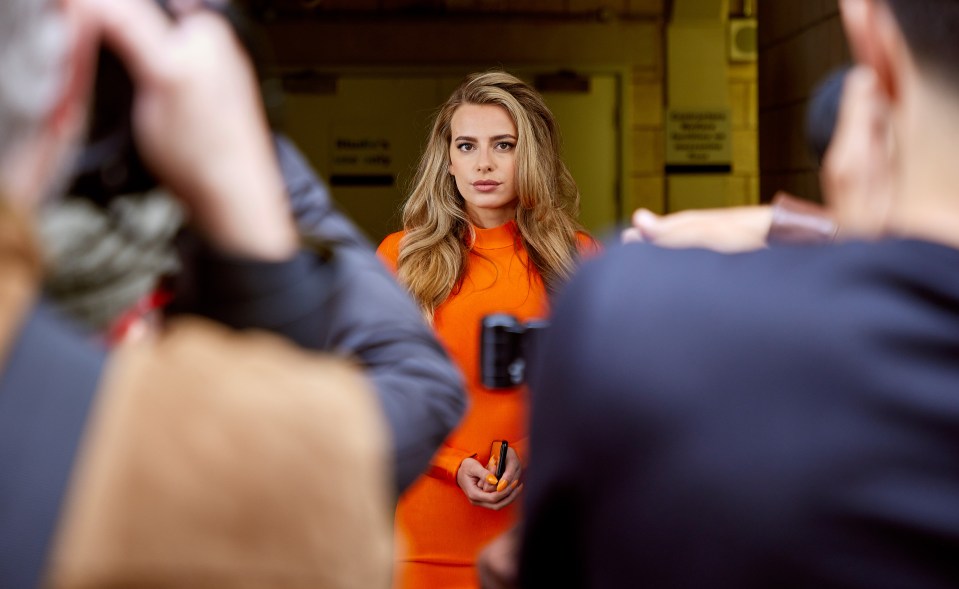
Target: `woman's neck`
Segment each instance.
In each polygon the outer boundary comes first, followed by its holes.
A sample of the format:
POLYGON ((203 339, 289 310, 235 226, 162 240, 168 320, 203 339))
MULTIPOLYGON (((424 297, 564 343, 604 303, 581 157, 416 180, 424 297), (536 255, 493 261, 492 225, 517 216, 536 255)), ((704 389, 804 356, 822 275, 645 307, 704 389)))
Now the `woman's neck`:
POLYGON ((515 207, 498 209, 479 209, 471 208, 467 213, 472 224, 479 228, 488 229, 501 226, 515 219, 515 207))

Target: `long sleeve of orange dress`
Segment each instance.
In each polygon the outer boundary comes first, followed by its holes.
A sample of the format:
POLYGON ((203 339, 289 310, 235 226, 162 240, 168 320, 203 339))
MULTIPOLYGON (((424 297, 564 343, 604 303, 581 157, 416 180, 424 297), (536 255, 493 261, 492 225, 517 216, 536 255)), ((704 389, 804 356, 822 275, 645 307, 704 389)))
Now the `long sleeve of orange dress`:
MULTIPOLYGON (((399 500, 396 517, 397 545, 397 587, 427 589, 477 587, 474 563, 480 548, 518 521, 519 500, 498 512, 471 505, 456 482, 456 473, 462 461, 471 456, 486 466, 492 441, 505 439, 516 449, 521 461, 526 462, 527 393, 525 387, 497 390, 487 389, 481 384, 479 370, 480 323, 484 316, 494 313, 509 313, 524 321, 548 316, 548 304, 546 290, 538 273, 529 269, 529 262, 514 221, 502 226, 489 229, 477 228, 465 278, 460 287, 435 311, 434 325, 437 335, 465 376, 469 405, 465 417, 436 453, 429 469, 399 500)), ((395 273, 402 231, 388 236, 377 251, 395 273)))

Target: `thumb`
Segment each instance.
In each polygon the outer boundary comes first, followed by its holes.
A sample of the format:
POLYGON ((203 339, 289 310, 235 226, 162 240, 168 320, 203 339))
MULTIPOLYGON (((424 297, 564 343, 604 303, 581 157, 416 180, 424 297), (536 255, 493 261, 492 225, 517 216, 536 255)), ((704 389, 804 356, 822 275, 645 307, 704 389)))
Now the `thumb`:
POLYGON ((656 238, 660 223, 660 217, 647 209, 642 208, 633 213, 632 222, 634 228, 638 230, 643 239, 650 240, 656 238))
POLYGON ((80 7, 101 30, 105 43, 118 55, 135 80, 151 79, 157 56, 162 55, 163 47, 172 25, 171 21, 153 0, 74 0, 80 7))

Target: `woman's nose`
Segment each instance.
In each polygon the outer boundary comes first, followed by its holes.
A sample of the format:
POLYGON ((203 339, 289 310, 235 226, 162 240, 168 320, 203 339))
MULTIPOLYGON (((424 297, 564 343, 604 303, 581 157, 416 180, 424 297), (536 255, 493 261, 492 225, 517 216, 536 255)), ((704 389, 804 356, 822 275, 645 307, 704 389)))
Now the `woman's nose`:
POLYGON ((488 152, 484 150, 481 150, 477 161, 477 170, 481 172, 487 172, 493 170, 493 160, 488 152))

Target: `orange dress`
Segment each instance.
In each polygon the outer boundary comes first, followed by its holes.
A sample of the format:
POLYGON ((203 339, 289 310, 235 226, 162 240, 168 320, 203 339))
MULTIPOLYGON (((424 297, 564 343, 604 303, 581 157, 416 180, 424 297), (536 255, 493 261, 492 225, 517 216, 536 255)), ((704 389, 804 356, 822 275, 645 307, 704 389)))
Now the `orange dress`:
MULTIPOLYGON (((429 471, 408 489, 399 502, 396 515, 397 551, 396 587, 414 589, 474 588, 478 586, 474 564, 478 552, 490 541, 511 527, 518 519, 519 500, 499 511, 472 506, 456 482, 457 469, 464 458, 473 457, 486 466, 492 441, 506 439, 525 465, 527 442, 527 395, 525 387, 501 390, 487 389, 481 384, 479 370, 480 319, 490 313, 508 313, 523 321, 547 317, 548 305, 546 290, 538 272, 528 270, 528 258, 513 221, 492 229, 477 228, 466 274, 461 286, 435 312, 434 325, 437 335, 465 376, 469 406, 461 424, 446 440, 433 458, 429 471)), ((387 236, 377 252, 395 273, 402 231, 387 236)), ((592 243, 591 239, 582 234, 581 244, 592 243)))

